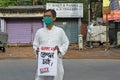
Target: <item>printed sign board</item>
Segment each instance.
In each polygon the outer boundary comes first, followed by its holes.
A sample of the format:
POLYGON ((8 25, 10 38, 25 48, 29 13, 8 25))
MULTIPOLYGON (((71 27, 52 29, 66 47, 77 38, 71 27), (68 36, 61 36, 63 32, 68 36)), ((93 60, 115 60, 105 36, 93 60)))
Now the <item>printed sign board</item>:
POLYGON ((108 0, 103 0, 103 7, 108 7, 110 3, 110 1, 108 0))
POLYGON ((47 3, 46 6, 47 9, 54 9, 57 13, 57 17, 72 17, 76 18, 83 17, 83 3, 47 3))
POLYGON ((41 76, 55 76, 57 73, 57 51, 53 49, 55 48, 51 46, 40 46, 39 49, 40 51, 38 55, 38 75, 41 76))

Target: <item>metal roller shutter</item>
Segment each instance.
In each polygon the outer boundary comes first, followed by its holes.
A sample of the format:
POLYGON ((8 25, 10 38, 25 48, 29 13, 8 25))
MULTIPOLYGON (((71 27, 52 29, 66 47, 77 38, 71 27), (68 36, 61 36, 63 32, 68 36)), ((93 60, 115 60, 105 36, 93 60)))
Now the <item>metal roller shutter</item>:
POLYGON ((58 19, 57 20, 55 23, 56 26, 63 28, 63 29, 65 32, 71 44, 72 43, 78 43, 78 23, 77 19, 60 19, 62 20, 58 19))
POLYGON ((8 42, 11 43, 32 43, 33 41, 34 36, 37 30, 37 29, 42 27, 42 22, 41 24, 40 20, 35 19, 37 20, 29 19, 8 19, 7 22, 7 26, 8 38, 8 42))

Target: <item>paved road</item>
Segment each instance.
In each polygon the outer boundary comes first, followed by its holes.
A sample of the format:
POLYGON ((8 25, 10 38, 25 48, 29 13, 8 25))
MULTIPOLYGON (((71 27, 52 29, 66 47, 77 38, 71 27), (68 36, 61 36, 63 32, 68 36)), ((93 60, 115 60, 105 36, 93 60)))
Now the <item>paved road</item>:
MULTIPOLYGON (((106 59, 102 60, 98 59, 65 59, 64 62, 65 73, 64 80, 120 80, 120 60, 112 60, 106 59)), ((22 60, 0 60, 0 80, 34 80, 34 76, 36 67, 36 60, 32 59, 27 59, 22 60)))

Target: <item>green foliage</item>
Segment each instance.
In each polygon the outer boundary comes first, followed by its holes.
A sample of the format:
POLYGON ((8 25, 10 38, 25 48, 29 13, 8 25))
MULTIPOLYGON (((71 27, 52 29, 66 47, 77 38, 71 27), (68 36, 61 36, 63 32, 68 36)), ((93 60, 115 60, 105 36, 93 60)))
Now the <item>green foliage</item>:
POLYGON ((33 4, 32 0, 0 0, 0 7, 4 7, 13 6, 22 6, 33 5, 33 4))
POLYGON ((10 0, 0 0, 0 7, 7 7, 9 4, 10 0))
POLYGON ((55 3, 79 3, 87 0, 41 0, 43 4, 50 3, 48 2, 55 3))

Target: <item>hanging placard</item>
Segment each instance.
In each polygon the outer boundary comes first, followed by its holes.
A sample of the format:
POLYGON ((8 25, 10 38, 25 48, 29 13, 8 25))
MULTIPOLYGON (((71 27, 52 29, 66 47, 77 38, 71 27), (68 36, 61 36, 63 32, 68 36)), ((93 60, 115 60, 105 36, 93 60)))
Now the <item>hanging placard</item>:
POLYGON ((40 46, 39 49, 40 51, 38 55, 38 75, 41 76, 55 76, 57 73, 57 51, 53 49, 56 47, 50 46, 40 46))

